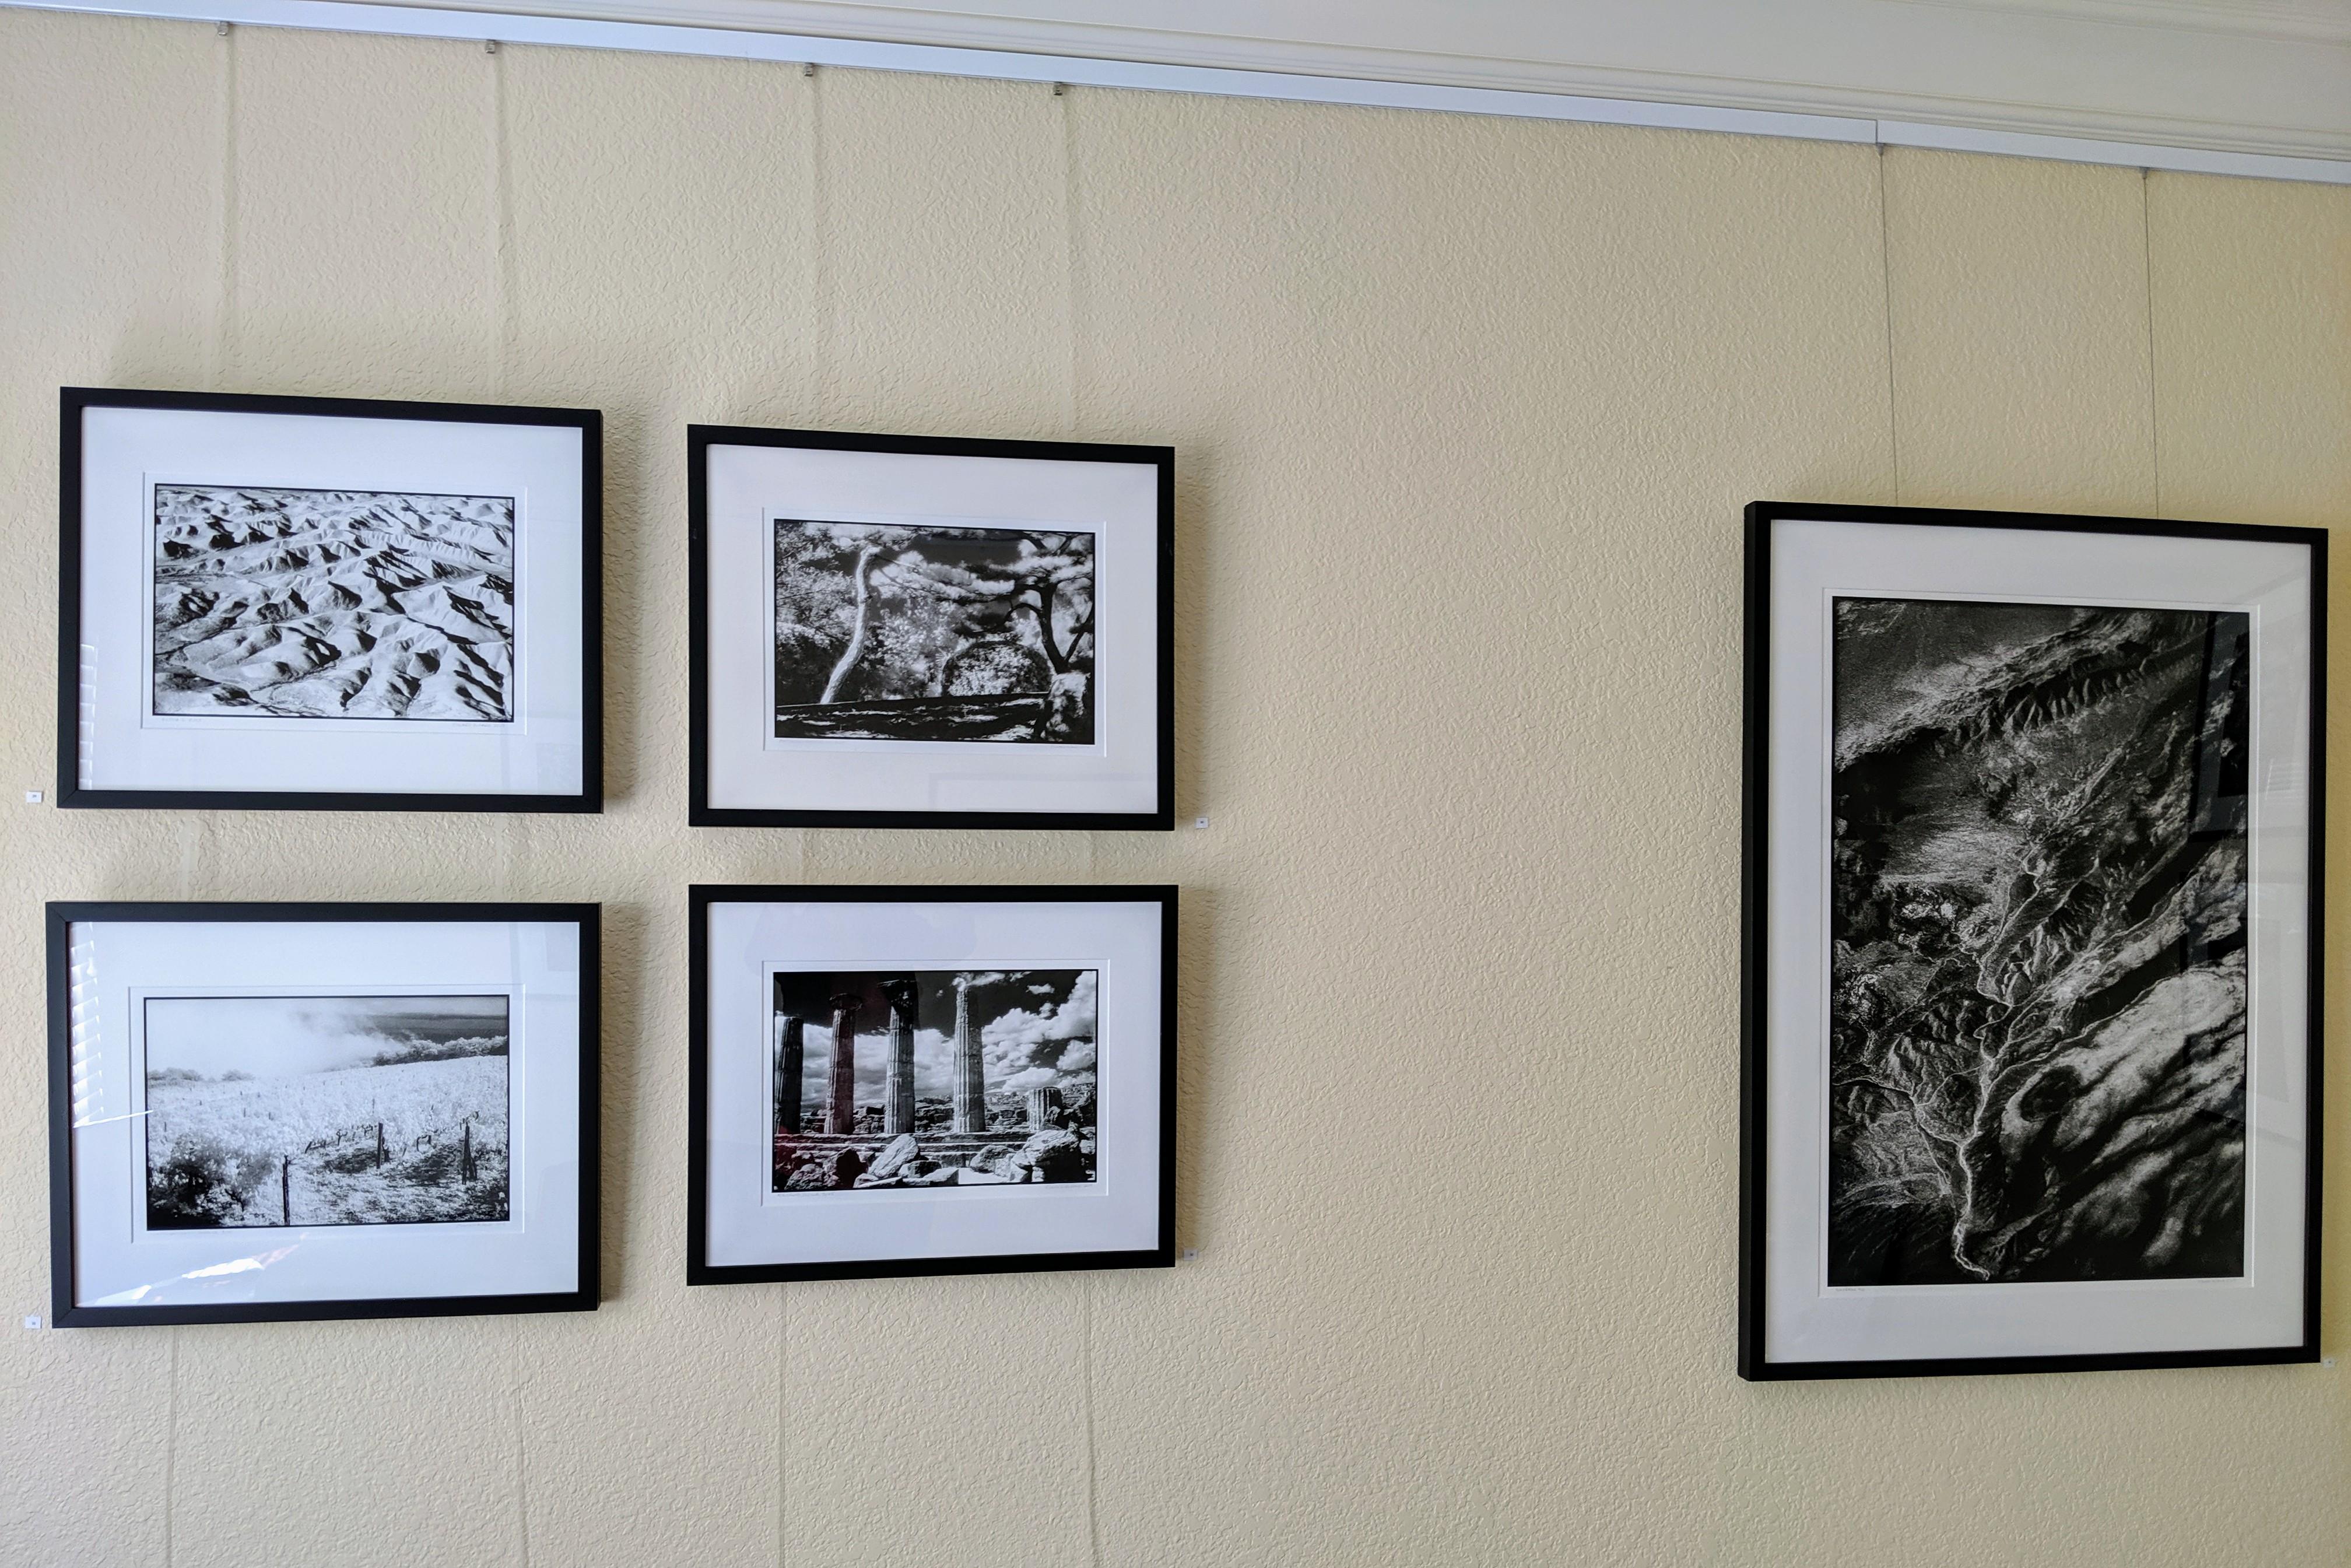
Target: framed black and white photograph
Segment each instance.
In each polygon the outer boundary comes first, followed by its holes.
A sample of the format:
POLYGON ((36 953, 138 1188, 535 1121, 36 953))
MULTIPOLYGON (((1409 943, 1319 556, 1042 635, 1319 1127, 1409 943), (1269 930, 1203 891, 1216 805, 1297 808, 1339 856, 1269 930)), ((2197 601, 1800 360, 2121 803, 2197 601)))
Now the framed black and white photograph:
POLYGON ((601 417, 595 411, 68 388, 62 392, 58 804, 83 807, 591 811, 601 810, 601 417))
POLYGON ((1174 1208, 1176 889, 1164 887, 946 888, 696 886, 690 890, 689 1284, 1172 1264, 1174 1208))
POLYGON ((61 1327, 576 1310, 597 1305, 598 906, 580 904, 51 904, 48 923, 54 1322, 61 1327))
POLYGON ((1740 1375, 1754 1379, 2236 1364, 2316 1360, 2325 549, 2323 530, 2083 517, 1765 503, 1749 508, 1740 1375))
POLYGON ((1172 826, 1172 452, 1161 447, 853 434, 690 426, 691 822, 705 826, 926 826, 1166 829, 1172 826))

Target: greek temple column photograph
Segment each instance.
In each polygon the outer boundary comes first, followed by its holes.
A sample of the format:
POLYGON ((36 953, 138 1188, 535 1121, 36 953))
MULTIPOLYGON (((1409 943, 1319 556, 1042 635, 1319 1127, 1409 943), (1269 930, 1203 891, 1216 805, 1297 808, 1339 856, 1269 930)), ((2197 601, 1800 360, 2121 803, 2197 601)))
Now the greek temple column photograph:
POLYGON ((1097 1174, 1097 972, 1089 968, 777 974, 772 977, 768 1057, 774 1111, 773 1192, 781 1193, 897 1187, 1092 1182, 1097 1174))

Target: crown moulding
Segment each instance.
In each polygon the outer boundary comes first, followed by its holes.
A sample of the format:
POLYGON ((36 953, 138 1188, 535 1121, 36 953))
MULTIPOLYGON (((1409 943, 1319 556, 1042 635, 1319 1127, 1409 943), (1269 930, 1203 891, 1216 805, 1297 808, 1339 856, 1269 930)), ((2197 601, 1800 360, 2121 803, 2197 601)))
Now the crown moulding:
POLYGON ((2158 28, 2342 45, 2351 44, 2351 6, 2335 0, 2314 0, 2308 4, 2282 4, 2268 0, 1897 0, 1905 4, 1932 4, 2021 14, 2039 14, 2158 28))
MULTIPOLYGON (((2351 158, 2351 0, 1667 0, 1561 5, 1532 0, 1467 0, 1439 7, 1411 0, 970 0, 956 6, 854 0, 559 0, 522 9, 553 15, 1179 66, 1918 121, 1996 131, 2326 159, 2351 158)), ((457 0, 455 8, 509 12, 515 5, 457 0)))
POLYGON ((735 57, 998 78, 1918 145, 2106 163, 2351 184, 2351 0, 1458 0, 1441 7, 1413 0, 967 0, 947 6, 875 0, 0 0, 6 5, 298 27, 735 57))

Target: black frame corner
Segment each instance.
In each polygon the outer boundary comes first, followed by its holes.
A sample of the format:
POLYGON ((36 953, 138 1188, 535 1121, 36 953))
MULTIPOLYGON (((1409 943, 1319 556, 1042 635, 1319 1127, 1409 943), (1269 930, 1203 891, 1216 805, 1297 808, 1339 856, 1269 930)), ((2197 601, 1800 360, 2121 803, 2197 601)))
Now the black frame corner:
POLYGON ((885 885, 696 884, 687 889, 689 970, 686 1282, 689 1286, 998 1273, 1172 1268, 1175 1262, 1177 1110, 1177 936, 1179 889, 1173 885, 1104 884, 892 886, 885 885), (713 904, 733 903, 845 903, 906 904, 977 902, 1018 903, 1149 903, 1161 908, 1161 1051, 1158 1183, 1155 1244, 1148 1248, 1107 1251, 981 1255, 839 1262, 714 1265, 707 1259, 709 1110, 709 982, 708 912, 713 904))
POLYGON ((1752 1382, 2202 1367, 2313 1363, 2320 1359, 2324 1100, 2325 850, 2327 534, 2324 528, 2083 515, 1757 501, 1745 509, 1743 690, 1742 862, 1740 1006, 1741 1061, 1737 1375, 1752 1382), (1799 520, 2221 539, 2295 545, 2311 551, 2310 773, 2306 1137, 2302 1336, 2297 1343, 2268 1347, 2042 1355, 1789 1362, 1772 1360, 1766 1350, 1769 1035, 1769 852, 1772 529, 1777 521, 1799 520))
POLYGON ((46 905, 48 1049, 49 1214, 51 1324, 62 1328, 272 1322, 596 1311, 601 1300, 601 908, 597 903, 310 903, 63 901, 46 905), (574 1289, 549 1292, 117 1307, 80 1305, 75 1296, 73 1132, 71 1096, 71 926, 89 922, 208 924, 280 921, 330 923, 569 923, 579 925, 580 945, 578 1259, 574 1289))
POLYGON ((687 426, 688 525, 689 825, 695 827, 926 828, 1171 831, 1174 826, 1175 777, 1175 451, 1167 446, 1060 441, 924 436, 693 423, 687 426), (1157 593, 1155 606, 1155 807, 1142 812, 854 810, 716 807, 709 801, 708 454, 711 446, 747 445, 891 454, 1149 465, 1155 470, 1157 593))
POLYGON ((600 410, 514 405, 64 386, 60 391, 59 457, 59 548, 56 804, 66 809, 414 811, 588 814, 601 812, 604 800, 602 417, 600 410), (91 789, 78 779, 83 413, 99 406, 341 418, 549 426, 579 430, 581 439, 581 582, 582 778, 579 791, 559 794, 443 793, 91 789))

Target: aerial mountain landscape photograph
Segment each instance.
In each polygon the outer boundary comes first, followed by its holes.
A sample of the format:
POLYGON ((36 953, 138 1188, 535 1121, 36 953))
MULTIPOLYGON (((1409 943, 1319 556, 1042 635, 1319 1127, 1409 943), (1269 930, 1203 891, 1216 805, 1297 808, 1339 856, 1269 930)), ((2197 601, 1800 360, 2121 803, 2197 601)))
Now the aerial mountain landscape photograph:
POLYGON ((1843 597, 1834 602, 1828 1284, 1855 1287, 2237 1277, 2246 1272, 2249 616, 2237 612, 1843 597))
POLYGON ((780 739, 838 739, 1091 745, 1094 740, 1095 539, 1092 533, 1032 528, 861 524, 779 518, 774 524, 774 736, 780 739))
POLYGON ((155 716, 502 722, 513 719, 516 503, 514 497, 158 483, 154 487, 152 709, 155 716))

